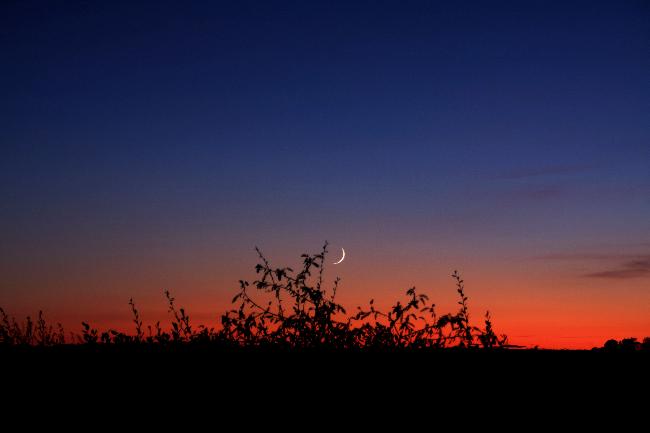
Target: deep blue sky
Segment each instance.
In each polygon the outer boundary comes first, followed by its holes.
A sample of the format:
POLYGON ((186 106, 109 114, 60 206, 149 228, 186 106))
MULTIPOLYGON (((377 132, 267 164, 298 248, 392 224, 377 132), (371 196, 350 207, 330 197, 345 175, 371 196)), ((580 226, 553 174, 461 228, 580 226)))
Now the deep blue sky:
POLYGON ((122 281, 138 273, 138 263, 164 267, 175 282, 174 265, 186 270, 198 255, 225 262, 221 273, 253 260, 249 249, 259 243, 285 258, 315 247, 325 238, 381 263, 391 250, 403 252, 394 260, 411 263, 436 250, 468 266, 496 258, 565 254, 646 254, 650 230, 650 3, 645 1, 467 2, 139 2, 52 2, 4 1, 0 7, 1 94, 0 99, 0 180, 2 237, 0 269, 11 276, 2 289, 5 294, 40 293, 56 273, 53 263, 78 285, 95 284, 82 278, 89 264, 122 281))

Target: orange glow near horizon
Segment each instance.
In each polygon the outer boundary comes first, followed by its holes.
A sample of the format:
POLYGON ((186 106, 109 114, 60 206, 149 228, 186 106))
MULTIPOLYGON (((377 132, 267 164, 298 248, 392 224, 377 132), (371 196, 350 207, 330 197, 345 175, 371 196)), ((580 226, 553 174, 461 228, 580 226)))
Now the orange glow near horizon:
MULTIPOLYGON (((471 322, 482 327, 485 311, 490 310, 496 333, 509 335, 509 343, 530 347, 561 349, 588 349, 601 346, 606 340, 633 337, 641 339, 650 333, 648 310, 650 299, 643 280, 603 281, 567 276, 557 269, 550 272, 534 260, 529 267, 518 270, 501 269, 491 259, 486 265, 474 260, 462 273, 469 301, 471 322)), ((141 268, 137 274, 129 273, 120 281, 104 279, 102 272, 74 281, 70 274, 48 274, 50 283, 57 280, 60 286, 33 296, 4 298, 2 307, 10 314, 19 318, 29 314, 33 317, 43 308, 47 321, 62 323, 67 331, 80 332, 80 321, 86 321, 100 329, 110 328, 132 332, 133 325, 127 300, 133 297, 145 325, 153 325, 159 320, 163 326, 168 326, 170 318, 162 288, 170 289, 178 307, 184 307, 190 316, 193 324, 219 328, 220 315, 232 307, 230 301, 237 290, 237 278, 225 278, 224 275, 237 273, 252 282, 256 274, 242 262, 228 263, 231 269, 207 269, 198 259, 193 266, 182 270, 161 268, 159 273, 153 265, 141 268)), ((384 266, 377 266, 378 254, 362 261, 352 253, 341 266, 329 266, 326 270, 326 282, 331 282, 337 272, 342 278, 336 300, 353 313, 357 306, 367 307, 369 299, 374 299, 377 307, 385 310, 396 301, 405 299, 404 292, 411 286, 428 295, 439 313, 455 312, 457 308, 454 283, 445 267, 444 259, 432 265, 411 260, 408 267, 399 267, 395 261, 387 261, 384 266)), ((295 270, 300 262, 287 260, 295 270)), ((43 281, 36 278, 30 281, 35 286, 43 281)))

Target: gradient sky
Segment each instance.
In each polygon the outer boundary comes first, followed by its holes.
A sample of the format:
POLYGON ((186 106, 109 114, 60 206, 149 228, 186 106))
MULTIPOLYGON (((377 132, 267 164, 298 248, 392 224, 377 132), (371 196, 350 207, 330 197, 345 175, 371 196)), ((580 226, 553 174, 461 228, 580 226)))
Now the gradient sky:
POLYGON ((413 284, 430 295, 442 311, 456 308, 451 273, 456 268, 464 275, 474 319, 490 308, 495 326, 515 343, 553 347, 592 347, 609 338, 650 335, 650 5, 647 1, 467 2, 384 1, 360 2, 58 2, 4 1, 0 6, 0 201, 0 306, 19 317, 42 310, 76 332, 82 319, 101 326, 129 326, 128 298, 134 297, 148 323, 165 315, 163 289, 168 288, 196 321, 211 324, 228 305, 240 278, 253 279, 257 244, 276 265, 298 265, 301 252, 315 252, 328 239, 334 261, 342 246, 349 252, 345 263, 328 268, 328 277, 342 276, 340 300, 352 307, 373 298, 387 306, 413 284))

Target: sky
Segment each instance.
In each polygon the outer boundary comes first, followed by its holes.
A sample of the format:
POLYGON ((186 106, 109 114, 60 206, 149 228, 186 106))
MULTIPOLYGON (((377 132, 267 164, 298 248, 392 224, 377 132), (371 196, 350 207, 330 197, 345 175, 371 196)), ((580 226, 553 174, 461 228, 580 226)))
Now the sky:
POLYGON ((91 2, 4 1, 0 6, 0 307, 19 318, 42 309, 47 317, 77 332, 83 319, 101 327, 130 327, 128 300, 133 297, 146 323, 167 317, 163 290, 168 288, 196 322, 215 325, 237 289, 239 279, 255 279, 256 245, 278 266, 297 266, 302 252, 317 252, 327 239, 333 263, 345 247, 346 261, 325 270, 330 281, 340 275, 339 300, 348 306, 363 305, 372 297, 379 306, 392 305, 412 285, 427 293, 443 312, 456 309, 452 271, 463 274, 473 319, 478 321, 489 308, 497 331, 508 334, 512 343, 539 347, 592 348, 611 338, 650 336, 650 4, 646 1, 620 1, 504 2, 347 1, 91 2))

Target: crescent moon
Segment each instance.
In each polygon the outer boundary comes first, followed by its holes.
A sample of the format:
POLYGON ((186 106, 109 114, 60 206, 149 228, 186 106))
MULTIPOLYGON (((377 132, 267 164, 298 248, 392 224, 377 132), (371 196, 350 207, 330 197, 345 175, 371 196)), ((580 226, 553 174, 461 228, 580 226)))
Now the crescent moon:
POLYGON ((341 259, 336 262, 332 263, 335 264, 340 264, 345 258, 345 251, 342 247, 341 249, 342 251, 342 255, 341 259))

